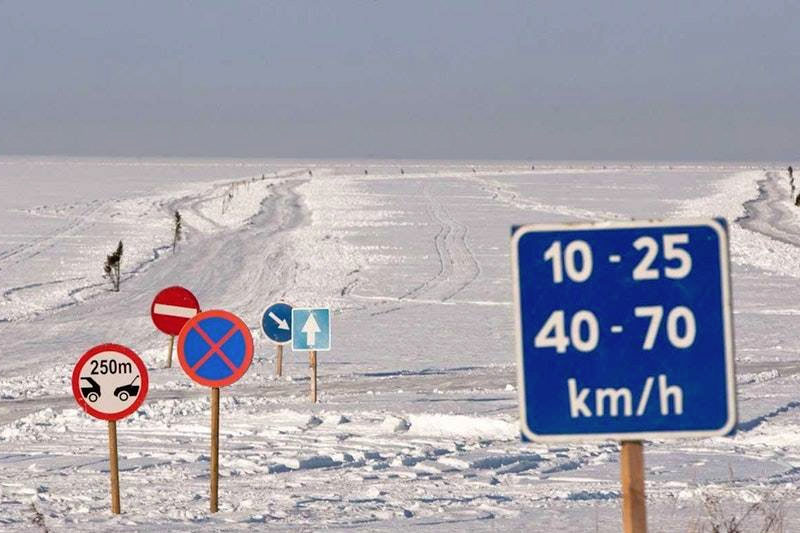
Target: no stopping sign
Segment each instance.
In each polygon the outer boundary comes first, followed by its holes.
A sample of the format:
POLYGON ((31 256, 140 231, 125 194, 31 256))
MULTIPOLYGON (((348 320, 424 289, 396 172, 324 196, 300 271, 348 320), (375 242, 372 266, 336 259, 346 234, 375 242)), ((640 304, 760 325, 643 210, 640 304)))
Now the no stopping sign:
POLYGON ((188 376, 196 382, 209 387, 222 387, 232 384, 243 376, 251 364, 253 352, 253 343, 249 328, 238 316, 223 310, 209 310, 200 313, 188 321, 180 333, 178 340, 178 355, 180 364, 188 376))

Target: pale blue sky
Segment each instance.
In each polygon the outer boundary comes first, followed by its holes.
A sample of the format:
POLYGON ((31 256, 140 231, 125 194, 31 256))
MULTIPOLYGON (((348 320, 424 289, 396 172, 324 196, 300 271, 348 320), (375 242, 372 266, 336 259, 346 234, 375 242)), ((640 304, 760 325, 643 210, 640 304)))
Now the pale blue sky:
POLYGON ((0 154, 342 157, 598 159, 800 159, 800 6, 792 2, 720 0, 620 1, 323 1, 218 2, 0 1, 0 154))

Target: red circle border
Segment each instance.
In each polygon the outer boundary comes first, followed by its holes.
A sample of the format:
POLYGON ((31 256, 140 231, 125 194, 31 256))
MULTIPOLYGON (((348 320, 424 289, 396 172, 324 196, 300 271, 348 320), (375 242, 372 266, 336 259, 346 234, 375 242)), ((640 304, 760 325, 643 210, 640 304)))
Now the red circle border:
POLYGON ((173 286, 167 287, 159 291, 154 298, 151 304, 150 310, 151 320, 156 328, 163 333, 173 336, 177 335, 181 332, 174 333, 165 331, 156 323, 154 316, 154 309, 157 302, 159 296, 163 293, 170 290, 179 289, 187 292, 194 302, 199 312, 201 308, 200 307, 199 301, 195 295, 188 289, 181 286, 175 285, 173 286))
POLYGON ((199 313, 190 319, 183 327, 178 337, 177 349, 178 359, 182 368, 189 378, 202 385, 210 387, 225 387, 239 380, 247 371, 251 365, 254 349, 252 335, 249 329, 242 319, 232 313, 222 310, 207 310, 199 313), (229 320, 242 332, 245 344, 245 352, 242 366, 230 376, 222 380, 215 381, 206 379, 194 373, 186 361, 184 350, 186 338, 190 330, 201 320, 214 317, 229 320))
POLYGON ((111 421, 116 421, 125 418, 137 410, 144 402, 149 389, 149 378, 146 366, 140 357, 131 349, 121 345, 110 343, 106 343, 91 348, 81 357, 74 367, 72 377, 72 391, 78 405, 87 413, 96 418, 111 421), (85 401, 80 391, 80 371, 91 357, 106 350, 126 355, 137 367, 140 373, 141 387, 140 392, 133 404, 119 413, 104 413, 93 408, 85 401))

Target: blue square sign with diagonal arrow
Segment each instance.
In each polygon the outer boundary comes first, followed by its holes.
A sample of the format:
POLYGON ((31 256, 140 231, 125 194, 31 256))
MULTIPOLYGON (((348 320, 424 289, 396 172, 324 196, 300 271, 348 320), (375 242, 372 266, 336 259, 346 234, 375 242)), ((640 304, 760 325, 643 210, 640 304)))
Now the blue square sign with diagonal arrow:
POLYGON ((330 309, 326 308, 293 308, 292 313, 291 327, 292 329, 292 349, 295 351, 328 351, 331 347, 330 309))

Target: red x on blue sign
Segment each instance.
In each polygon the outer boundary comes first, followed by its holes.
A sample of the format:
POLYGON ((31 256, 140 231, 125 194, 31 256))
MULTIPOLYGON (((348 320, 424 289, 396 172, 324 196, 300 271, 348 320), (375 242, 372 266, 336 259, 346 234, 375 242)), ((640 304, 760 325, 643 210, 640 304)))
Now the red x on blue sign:
POLYGON ((249 329, 241 319, 229 312, 220 310, 209 310, 195 315, 183 326, 178 339, 178 356, 181 366, 190 378, 203 385, 214 387, 222 387, 234 383, 246 372, 252 360, 253 350, 253 342, 249 329))

